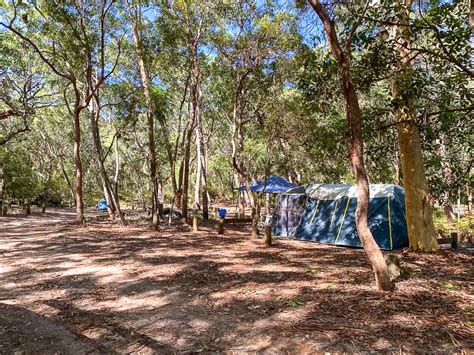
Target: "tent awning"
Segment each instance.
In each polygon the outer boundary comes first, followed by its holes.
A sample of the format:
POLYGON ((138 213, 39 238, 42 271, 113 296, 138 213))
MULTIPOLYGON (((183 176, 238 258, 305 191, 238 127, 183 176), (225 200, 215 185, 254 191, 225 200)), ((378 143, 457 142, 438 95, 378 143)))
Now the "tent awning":
MULTIPOLYGON (((260 181, 254 184, 250 185, 250 190, 259 193, 281 193, 287 191, 287 190, 296 186, 290 182, 281 177, 277 176, 272 176, 267 179, 263 181, 260 181)), ((246 191, 246 186, 239 187, 239 191, 246 191)))

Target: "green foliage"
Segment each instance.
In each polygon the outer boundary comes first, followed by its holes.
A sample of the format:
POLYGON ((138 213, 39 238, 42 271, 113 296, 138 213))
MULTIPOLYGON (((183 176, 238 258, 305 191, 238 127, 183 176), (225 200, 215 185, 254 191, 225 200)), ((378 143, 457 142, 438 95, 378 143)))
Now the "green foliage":
POLYGON ((17 203, 26 199, 34 199, 42 187, 39 175, 34 168, 30 157, 25 149, 20 145, 15 146, 7 148, 9 149, 0 148, 0 158, 1 174, 0 178, 3 184, 3 198, 7 201, 13 201, 17 203))
MULTIPOLYGON (((192 109, 191 85, 196 85, 195 70, 199 71, 198 82, 207 159, 207 185, 212 200, 231 198, 237 183, 231 158, 235 123, 242 120, 242 128, 235 156, 251 180, 260 180, 267 174, 284 176, 298 183, 354 183, 346 146, 346 120, 338 68, 324 37, 320 23, 307 16, 312 13, 306 2, 293 2, 165 1, 141 2, 142 20, 139 30, 143 41, 141 48, 150 80, 155 119, 159 180, 163 182, 166 201, 172 198, 171 173, 179 180, 180 165, 184 155, 184 134, 192 109), (166 142, 170 144, 175 168, 172 173, 166 142)), ((400 183, 397 128, 393 126, 395 109, 408 105, 412 108, 421 134, 430 192, 434 197, 455 199, 460 190, 462 203, 466 203, 465 188, 474 184, 471 170, 473 79, 465 69, 471 67, 472 54, 467 1, 446 2, 435 0, 407 8, 395 2, 371 3, 360 23, 355 15, 363 10, 362 2, 336 3, 331 12, 343 44, 350 38, 351 73, 359 96, 363 117, 366 165, 371 183, 400 183), (413 71, 406 73, 393 49, 395 41, 391 24, 394 18, 407 19, 412 43, 413 71), (393 100, 390 83, 395 77, 403 90, 404 102, 393 100), (449 170, 449 179, 439 172, 449 170)), ((24 40, 2 26, 0 32, 0 113, 13 106, 24 114, 0 121, 0 140, 26 125, 28 129, 15 136, 0 149, 5 187, 9 198, 34 198, 41 194, 57 195, 66 200, 73 199, 66 177, 74 187, 73 136, 70 115, 64 101, 73 103, 76 97, 67 80, 54 72, 24 40), (36 96, 22 95, 21 88, 30 85, 40 88, 36 96)), ((98 102, 101 108, 98 124, 106 170, 113 181, 118 176, 117 186, 121 200, 150 201, 148 141, 145 100, 133 42, 123 31, 131 29, 127 3, 113 3, 106 15, 105 60, 107 69, 117 67, 98 92, 98 102)), ((84 90, 84 69, 91 60, 95 69, 100 67, 100 24, 96 6, 89 3, 38 1, 9 2, 1 1, 0 20, 6 24, 10 19, 18 31, 33 40, 58 72, 79 77, 79 89, 84 90)), ((81 115, 84 186, 87 203, 94 204, 103 194, 93 147, 88 108, 81 115)), ((468 229, 471 222, 461 219, 459 226, 448 226, 442 216, 436 214, 438 228, 448 231, 453 228, 468 229)), ((196 172, 196 144, 192 130, 190 166, 192 179, 196 172)))
POLYGON ((468 215, 463 216, 459 219, 456 218, 454 221, 448 221, 448 219, 444 212, 442 207, 435 207, 433 214, 433 221, 437 230, 444 236, 449 236, 453 232, 458 232, 459 235, 474 235, 474 216, 468 214, 468 215))
POLYGON ((284 299, 283 297, 283 302, 286 306, 294 308, 297 308, 304 305, 304 302, 301 300, 297 298, 295 298, 285 297, 284 299))

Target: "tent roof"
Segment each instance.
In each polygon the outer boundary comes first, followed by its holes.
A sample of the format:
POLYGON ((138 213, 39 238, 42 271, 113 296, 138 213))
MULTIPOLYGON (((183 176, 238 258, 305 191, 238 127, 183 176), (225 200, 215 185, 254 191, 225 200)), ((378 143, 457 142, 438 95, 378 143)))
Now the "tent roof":
POLYGON ((305 194, 305 192, 307 185, 299 185, 301 186, 296 186, 291 188, 284 192, 284 194, 305 194))
MULTIPOLYGON (((305 194, 313 198, 323 200, 333 200, 341 198, 344 196, 351 197, 357 197, 358 185, 330 184, 318 184, 312 183, 306 186, 305 194)), ((403 193, 403 189, 399 186, 391 184, 369 184, 370 198, 384 197, 400 193, 403 193)))
MULTIPOLYGON (((254 184, 250 185, 250 189, 255 192, 260 193, 264 192, 265 193, 281 193, 286 191, 291 188, 296 186, 283 178, 278 176, 270 176, 267 180, 258 182, 254 184)), ((246 186, 239 187, 239 191, 244 191, 246 188, 246 186)))

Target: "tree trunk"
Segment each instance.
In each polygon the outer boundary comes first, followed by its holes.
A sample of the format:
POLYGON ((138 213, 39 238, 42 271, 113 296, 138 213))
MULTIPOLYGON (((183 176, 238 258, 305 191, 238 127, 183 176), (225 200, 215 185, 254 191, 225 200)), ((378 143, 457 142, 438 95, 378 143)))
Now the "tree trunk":
POLYGON ((3 166, 0 166, 0 216, 4 216, 4 206, 6 205, 5 198, 6 194, 5 193, 5 189, 3 175, 3 166))
POLYGON ((258 215, 257 210, 255 207, 251 209, 252 227, 252 237, 255 238, 258 236, 258 215))
POLYGON ((188 196, 189 186, 190 158, 191 150, 190 152, 191 145, 192 135, 194 128, 194 116, 191 114, 186 127, 183 139, 184 149, 183 159, 182 164, 182 176, 181 199, 181 209, 183 217, 187 222, 188 218, 188 196))
MULTIPOLYGON (((175 194, 174 195, 174 204, 176 205, 176 209, 182 211, 182 201, 183 185, 184 165, 184 158, 183 159, 182 157, 181 162, 178 171, 178 175, 177 190, 175 194)), ((184 146, 184 142, 183 140, 183 144, 184 146)), ((184 154, 183 153, 183 158, 184 156, 184 154)))
POLYGON ((121 135, 116 132, 114 146, 114 147, 115 169, 113 185, 113 193, 116 199, 116 207, 119 211, 120 210, 119 199, 119 191, 118 187, 119 183, 120 161, 119 148, 119 140, 120 136, 121 135))
POLYGON ((116 209, 112 199, 112 194, 108 177, 103 163, 102 154, 102 148, 100 138, 100 134, 95 110, 93 108, 91 102, 90 107, 90 121, 94 147, 95 159, 97 163, 101 180, 103 187, 104 193, 107 203, 107 209, 110 219, 114 218, 116 209))
POLYGON ((371 264, 374 271, 377 289, 383 291, 389 291, 394 288, 390 280, 387 267, 381 251, 374 239, 368 225, 369 185, 363 157, 362 120, 358 98, 352 80, 350 73, 350 59, 344 54, 338 40, 334 23, 329 17, 323 5, 317 0, 309 0, 309 2, 323 23, 325 32, 332 52, 338 64, 345 103, 346 122, 349 146, 349 152, 352 165, 356 178, 358 186, 356 216, 356 227, 365 252, 371 264))
POLYGON ((200 160, 201 183, 202 205, 203 219, 208 221, 209 217, 209 198, 207 186, 207 163, 205 145, 203 137, 203 132, 201 118, 200 118, 197 125, 196 130, 198 147, 200 160))
POLYGON ((154 230, 158 231, 160 227, 160 221, 158 211, 158 207, 160 203, 158 195, 159 193, 159 189, 157 177, 157 164, 155 143, 154 118, 153 106, 149 84, 148 74, 145 65, 142 53, 141 44, 138 31, 139 13, 135 10, 132 15, 132 36, 134 41, 138 63, 139 64, 140 72, 146 104, 147 112, 147 120, 149 151, 150 174, 152 202, 152 225, 154 230))
POLYGON ((111 187, 112 196, 114 200, 114 204, 117 211, 122 224, 126 225, 125 217, 121 209, 120 203, 118 186, 120 166, 119 143, 120 134, 116 134, 115 139, 114 145, 115 157, 115 165, 114 184, 113 188, 111 187))
MULTIPOLYGON (((435 251, 439 249, 436 239, 436 234, 432 218, 431 208, 426 179, 422 158, 421 145, 419 132, 412 118, 410 121, 401 125, 398 130, 401 156, 403 177, 405 192, 405 201, 406 217, 410 247, 416 251, 435 251)), ((399 110, 397 120, 404 120, 406 116, 399 110)))
POLYGON ((470 187, 469 181, 467 184, 466 182, 466 190, 468 210, 470 213, 472 210, 472 189, 470 187))
MULTIPOLYGON (((243 203, 242 199, 248 198, 250 207, 254 208, 254 201, 250 187, 250 183, 251 179, 249 174, 247 173, 242 161, 239 162, 239 154, 243 149, 243 120, 241 107, 242 103, 240 102, 242 94, 243 84, 245 77, 239 77, 238 83, 235 89, 235 94, 233 106, 233 122, 232 145, 232 166, 239 175, 241 184, 243 183, 246 187, 247 196, 243 195, 245 194, 240 195, 240 202, 243 203)), ((242 215, 246 213, 244 212, 239 203, 239 211, 242 215)))
MULTIPOLYGON (((395 49, 398 54, 404 70, 392 80, 392 93, 393 99, 398 105, 395 111, 395 119, 399 122, 398 129, 400 153, 402 165, 402 170, 405 192, 405 206, 410 248, 416 251, 423 251, 428 252, 437 251, 439 247, 436 238, 436 233, 433 222, 429 195, 423 160, 420 136, 413 111, 413 99, 410 88, 412 84, 412 68, 411 64, 412 54, 406 48, 411 41, 408 24, 409 13, 403 10, 402 14, 397 20, 401 25, 392 27, 392 35, 396 44, 395 49)), ((402 5, 410 5, 411 0, 400 1, 402 5)))
POLYGON ((199 205, 200 200, 201 180, 202 173, 201 168, 202 170, 201 159, 202 159, 201 152, 199 148, 199 135, 197 125, 196 128, 196 172, 195 177, 194 196, 194 200, 193 207, 195 211, 200 210, 200 203, 199 205))
POLYGON ((176 163, 175 158, 172 147, 170 141, 170 136, 164 117, 160 117, 159 121, 165 146, 170 167, 170 174, 171 184, 174 196, 176 196, 178 190, 178 186, 176 178, 176 163))
POLYGON ((63 158, 60 155, 59 162, 61 170, 61 171, 67 183, 69 190, 71 194, 72 200, 74 203, 75 206, 76 204, 76 200, 75 191, 70 179, 69 178, 65 169, 64 162, 63 158))
POLYGON ((73 120, 74 142, 74 159, 76 179, 76 189, 75 193, 76 211, 76 223, 83 223, 84 217, 83 187, 82 182, 82 164, 80 154, 81 137, 80 118, 80 111, 76 108, 73 113, 73 120))

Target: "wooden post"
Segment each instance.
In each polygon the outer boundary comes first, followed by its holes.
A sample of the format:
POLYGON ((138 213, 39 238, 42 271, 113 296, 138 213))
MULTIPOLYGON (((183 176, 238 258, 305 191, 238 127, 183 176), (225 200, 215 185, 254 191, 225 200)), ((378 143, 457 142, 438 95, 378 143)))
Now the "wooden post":
POLYGON ((2 205, 1 214, 3 216, 7 216, 8 212, 8 203, 7 203, 4 201, 2 205))
POLYGON ((456 249, 458 245, 458 236, 457 232, 452 232, 451 235, 452 240, 451 243, 451 247, 454 249, 456 249))
POLYGON ((193 227, 193 231, 196 232, 198 231, 198 214, 197 210, 194 209, 192 215, 193 227))
POLYGON ((225 218, 224 216, 224 218, 220 217, 218 221, 218 235, 222 235, 224 234, 225 218))
POLYGON ((25 206, 26 204, 25 208, 26 214, 29 215, 31 214, 31 204, 29 199, 28 198, 25 202, 25 206))
POLYGON ((265 226, 265 242, 266 246, 271 246, 272 244, 271 229, 271 225, 268 223, 266 223, 265 226))

